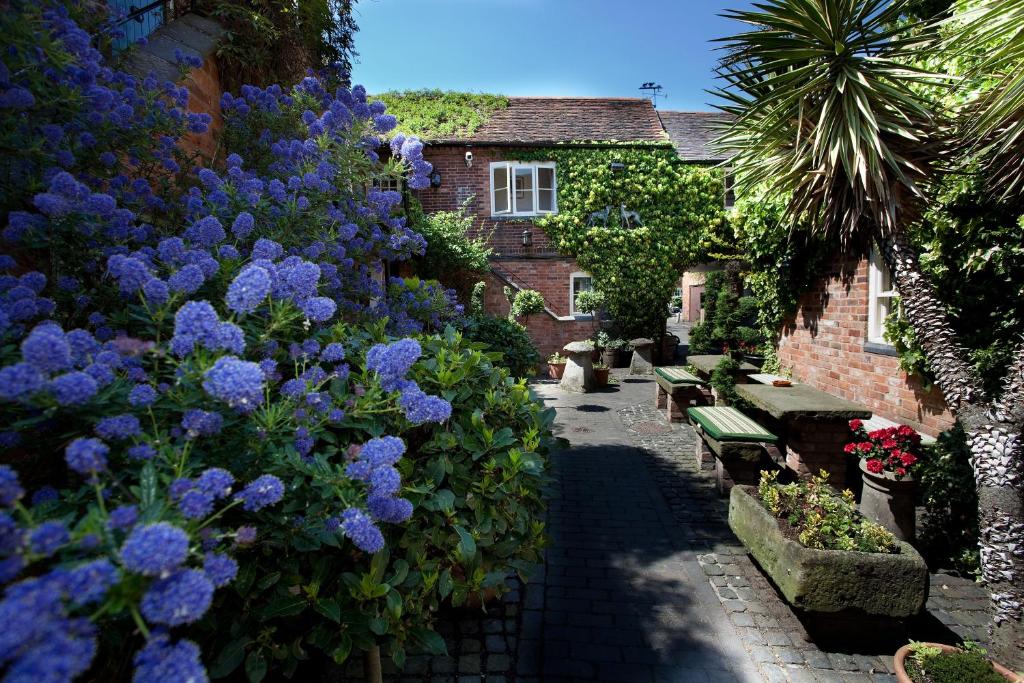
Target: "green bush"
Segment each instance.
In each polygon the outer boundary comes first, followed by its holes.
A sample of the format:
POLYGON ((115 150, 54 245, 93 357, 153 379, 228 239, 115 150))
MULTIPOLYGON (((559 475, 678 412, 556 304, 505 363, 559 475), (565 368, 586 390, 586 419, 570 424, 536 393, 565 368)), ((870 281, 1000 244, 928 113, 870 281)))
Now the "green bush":
POLYGON ((597 315, 601 309, 605 306, 605 297, 603 293, 595 290, 589 291, 581 291, 576 297, 575 305, 577 310, 585 314, 592 315, 597 315))
POLYGON ((386 105, 388 112, 396 116, 399 122, 397 131, 409 135, 416 135, 426 140, 469 136, 488 120, 493 113, 508 108, 508 98, 501 95, 429 90, 393 91, 382 93, 371 98, 383 101, 386 105))
POLYGON ((512 377, 531 377, 535 375, 541 358, 523 326, 507 319, 482 313, 475 313, 462 320, 462 331, 467 339, 487 345, 487 350, 501 353, 501 358, 495 362, 507 367, 512 377))
POLYGON ((411 228, 423 236, 427 244, 425 253, 414 260, 414 268, 417 274, 426 279, 448 280, 461 271, 480 273, 487 272, 492 249, 487 246, 487 236, 470 237, 474 224, 473 215, 468 212, 467 207, 472 198, 468 198, 457 210, 424 214, 419 207, 410 205, 411 228))
POLYGON ((965 650, 954 652, 943 652, 939 649, 915 644, 910 657, 906 660, 908 673, 914 683, 1005 683, 1006 679, 994 669, 987 658, 985 650, 965 644, 965 650))
POLYGON ((513 321, 518 318, 527 316, 543 312, 545 308, 543 296, 538 292, 534 290, 526 289, 520 290, 512 296, 510 288, 506 287, 505 293, 510 302, 510 306, 509 319, 513 321))
POLYGON ((759 497, 767 509, 775 516, 788 522, 797 532, 799 542, 809 548, 885 553, 899 552, 895 536, 881 526, 860 516, 852 492, 847 489, 838 495, 828 483, 828 475, 824 471, 811 479, 783 485, 777 483, 778 472, 763 471, 758 488, 759 497))
POLYGON ((926 510, 919 539, 925 557, 932 568, 952 568, 964 575, 977 575, 979 571, 978 542, 978 512, 976 486, 970 462, 970 452, 963 429, 958 425, 939 436, 935 445, 930 448, 927 457, 922 457, 917 463, 923 504, 926 510))

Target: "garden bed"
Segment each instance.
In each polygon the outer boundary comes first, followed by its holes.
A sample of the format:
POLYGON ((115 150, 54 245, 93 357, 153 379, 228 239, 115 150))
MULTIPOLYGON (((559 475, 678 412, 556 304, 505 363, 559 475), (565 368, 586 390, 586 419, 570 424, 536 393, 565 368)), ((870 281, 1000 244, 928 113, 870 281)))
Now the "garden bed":
POLYGON ((756 487, 737 486, 732 489, 729 512, 729 525, 751 555, 775 583, 787 601, 795 607, 811 612, 831 613, 854 609, 869 615, 897 618, 904 618, 919 614, 928 596, 928 569, 923 559, 908 543, 900 542, 898 553, 869 553, 854 551, 820 550, 803 546, 786 533, 782 524, 758 501, 756 487))

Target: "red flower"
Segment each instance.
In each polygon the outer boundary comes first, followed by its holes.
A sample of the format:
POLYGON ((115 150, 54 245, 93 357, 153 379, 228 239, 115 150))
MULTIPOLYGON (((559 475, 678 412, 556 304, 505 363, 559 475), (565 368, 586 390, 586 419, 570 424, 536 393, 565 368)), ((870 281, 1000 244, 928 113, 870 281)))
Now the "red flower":
POLYGON ((873 445, 869 442, 861 442, 856 445, 857 449, 864 453, 869 453, 873 449, 873 445))
POLYGON ((853 443, 849 443, 844 446, 844 452, 848 454, 854 454, 857 449, 857 445, 853 443))
POLYGON ((897 448, 899 444, 893 439, 884 439, 881 444, 883 448, 890 451, 897 448))
POLYGON ((907 471, 905 468, 901 467, 895 469, 895 471, 897 475, 902 476, 906 475, 907 471))
POLYGON ((910 453, 903 452, 901 456, 901 461, 904 466, 909 467, 914 464, 918 460, 915 456, 910 453))
POLYGON ((868 438, 875 440, 879 440, 889 437, 888 430, 884 429, 880 429, 868 433, 868 438))
POLYGON ((852 431, 856 431, 860 430, 863 426, 863 421, 858 419, 853 419, 849 421, 849 427, 852 431))
POLYGON ((881 461, 873 458, 866 461, 866 467, 868 471, 875 474, 879 474, 883 471, 884 467, 881 461))

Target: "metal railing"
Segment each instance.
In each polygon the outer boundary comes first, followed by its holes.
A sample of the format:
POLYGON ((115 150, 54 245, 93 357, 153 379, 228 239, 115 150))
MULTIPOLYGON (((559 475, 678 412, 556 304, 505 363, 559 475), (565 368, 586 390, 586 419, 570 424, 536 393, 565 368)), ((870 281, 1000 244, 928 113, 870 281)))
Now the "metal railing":
POLYGON ((111 15, 119 17, 105 27, 104 33, 111 36, 111 47, 114 52, 118 52, 147 37, 167 22, 191 9, 191 0, 157 0, 143 4, 143 0, 107 0, 111 15))

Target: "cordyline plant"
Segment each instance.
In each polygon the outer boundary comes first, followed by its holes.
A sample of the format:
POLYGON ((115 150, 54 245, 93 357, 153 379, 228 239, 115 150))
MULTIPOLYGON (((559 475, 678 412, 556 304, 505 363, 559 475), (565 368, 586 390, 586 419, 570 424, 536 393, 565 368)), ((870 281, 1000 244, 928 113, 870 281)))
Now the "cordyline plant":
POLYGON ((872 240, 892 272, 906 317, 913 328, 948 405, 968 434, 979 497, 982 574, 992 594, 993 640, 1003 661, 1018 668, 1024 665, 1024 557, 1020 544, 1024 526, 1021 432, 1024 421, 1024 342, 1017 348, 1000 394, 988 394, 959 341, 945 307, 923 272, 907 232, 928 200, 928 186, 943 169, 939 150, 951 129, 971 136, 971 151, 1015 192, 1018 184, 1010 182, 1024 165, 1021 118, 1024 113, 1021 36, 1024 25, 1024 2, 982 1, 955 42, 961 47, 1002 37, 1008 47, 992 51, 982 65, 994 77, 980 98, 960 113, 968 123, 951 127, 927 93, 944 79, 912 66, 946 47, 931 37, 931 28, 909 23, 906 2, 883 0, 764 0, 750 10, 729 11, 727 17, 749 25, 749 30, 722 40, 725 52, 721 65, 723 109, 735 118, 717 142, 735 153, 732 164, 741 171, 742 188, 764 183, 790 198, 789 215, 802 218, 844 249, 872 240))

